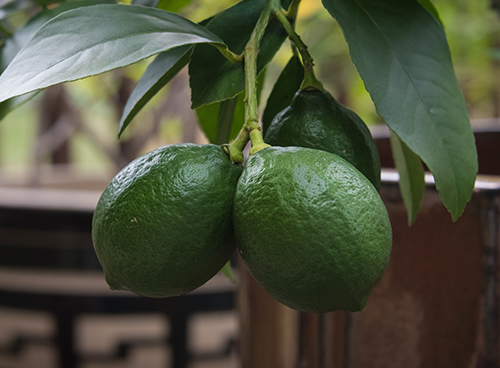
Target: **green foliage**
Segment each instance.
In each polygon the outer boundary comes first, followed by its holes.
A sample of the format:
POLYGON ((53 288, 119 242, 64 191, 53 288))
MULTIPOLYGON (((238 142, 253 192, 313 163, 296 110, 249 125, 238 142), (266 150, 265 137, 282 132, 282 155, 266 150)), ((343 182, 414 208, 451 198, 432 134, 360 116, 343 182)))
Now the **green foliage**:
MULTIPOLYGON (((203 105, 233 98, 245 89, 244 68, 243 62, 235 64, 226 59, 215 49, 207 45, 196 45, 189 65, 190 79, 190 84, 192 91, 192 108, 197 108, 203 105)), ((205 27, 221 38, 235 54, 239 54, 243 52, 265 3, 264 0, 245 0, 228 9, 217 16, 205 27)), ((269 25, 259 51, 259 72, 271 60, 285 39, 286 34, 280 25, 275 21, 269 25)))
POLYGON ((442 24, 439 14, 433 3, 429 0, 418 0, 418 2, 442 24))
POLYGON ((400 176, 400 185, 402 197, 408 212, 408 222, 410 226, 415 220, 418 213, 425 188, 425 174, 423 166, 419 156, 414 153, 397 135, 391 132, 390 138, 393 157, 400 176))
MULTIPOLYGON (((178 14, 192 1, 133 0, 132 5, 104 4, 105 0, 66 2, 51 9, 40 12, 15 33, 3 32, 0 40, 2 68, 6 68, 0 78, 0 119, 17 105, 32 97, 33 93, 55 84, 80 79, 118 68, 158 55, 145 71, 125 106, 120 123, 119 134, 123 132, 138 113, 185 65, 189 65, 192 108, 196 110, 200 125, 210 142, 226 143, 234 139, 245 122, 245 104, 242 91, 249 88, 245 78, 246 56, 245 49, 264 8, 271 5, 273 14, 266 25, 265 32, 259 45, 256 74, 266 77, 262 72, 278 51, 287 37, 295 39, 274 16, 279 9, 279 0, 244 0, 224 10, 205 23, 197 24, 178 14)), ((431 171, 444 203, 455 220, 462 213, 471 195, 477 171, 477 155, 465 101, 456 78, 445 33, 440 15, 430 0, 323 0, 322 5, 339 24, 349 47, 349 53, 378 112, 396 135, 392 140, 395 160, 401 175, 400 185, 411 222, 417 214, 423 189, 422 160, 431 171)), ((303 79, 304 67, 309 72, 313 65, 303 65, 306 50, 300 49, 283 70, 273 87, 263 114, 262 122, 264 130, 276 114, 288 105, 303 79)), ((0 22, 9 15, 26 9, 45 8, 53 1, 35 2, 27 1, 6 1, 0 8, 0 22)), ((294 16, 288 13, 290 25, 294 23, 294 16)), ((286 10, 290 1, 281 3, 286 10)), ((336 47, 325 42, 324 48, 336 47)))
MULTIPOLYGON (((28 21, 26 25, 16 32, 10 37, 6 39, 5 44, 0 55, 0 71, 3 71, 11 62, 24 45, 26 45, 32 38, 40 27, 48 21, 61 13, 75 8, 99 4, 105 2, 101 0, 87 0, 62 4, 53 9, 47 9, 40 12, 28 21)), ((25 103, 35 96, 37 93, 30 93, 19 97, 0 102, 0 120, 4 118, 9 112, 25 103)), ((109 3, 113 3, 113 1, 106 1, 109 3)))
POLYGON ((151 62, 129 97, 125 106, 119 125, 119 135, 121 135, 126 128, 137 114, 150 100, 162 88, 188 63, 192 49, 192 45, 185 45, 162 53, 157 56, 153 62, 151 62))
POLYGON ((185 45, 197 43, 211 43, 223 46, 223 42, 216 36, 202 27, 176 14, 140 6, 110 5, 95 5, 97 6, 78 8, 61 14, 43 26, 9 66, 0 78, 0 101, 60 83, 80 79, 131 64, 163 51, 185 45))
POLYGON ((386 0, 347 2, 339 0, 323 0, 324 5, 340 24, 348 43, 351 56, 379 113, 390 127, 427 165, 433 173, 440 196, 455 220, 460 216, 471 196, 478 168, 474 139, 462 93, 455 76, 445 34, 440 23, 415 0, 386 0))
MULTIPOLYGON (((234 98, 215 103, 204 105, 196 109, 199 124, 210 143, 223 144, 232 141, 238 134, 244 124, 245 116, 244 92, 240 94, 234 98)), ((260 99, 266 73, 262 72, 258 79, 258 98, 260 99)))
POLYGON ((222 144, 230 141, 235 138, 244 123, 244 104, 243 100, 244 94, 240 92, 240 95, 220 102, 202 106, 195 110, 196 112, 200 126, 208 139, 210 143, 222 144))
POLYGON ((263 130, 265 133, 275 115, 287 107, 291 102, 296 92, 298 91, 304 77, 304 71, 300 59, 297 55, 293 55, 283 70, 275 84, 271 93, 267 101, 262 120, 263 130))

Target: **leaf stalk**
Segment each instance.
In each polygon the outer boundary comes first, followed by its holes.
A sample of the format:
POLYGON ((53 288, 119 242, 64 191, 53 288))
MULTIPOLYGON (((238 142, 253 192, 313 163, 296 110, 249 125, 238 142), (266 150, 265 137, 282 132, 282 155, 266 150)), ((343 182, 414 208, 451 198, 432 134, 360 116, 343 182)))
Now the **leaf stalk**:
POLYGON ((292 1, 288 9, 284 12, 286 17, 291 20, 295 18, 297 14, 299 5, 301 1, 302 0, 292 0, 292 1))
POLYGON ((225 146, 225 149, 233 163, 242 164, 244 156, 242 152, 248 142, 251 141, 252 145, 250 152, 252 154, 268 146, 263 140, 261 127, 259 125, 258 105, 257 84, 257 61, 260 44, 272 14, 281 8, 278 0, 267 0, 266 4, 256 24, 249 41, 245 47, 244 56, 245 78, 245 122, 236 139, 231 145, 225 146))
POLYGON ((314 88, 320 90, 324 90, 322 83, 317 79, 314 73, 314 61, 308 50, 307 46, 300 37, 295 31, 289 18, 289 12, 286 12, 280 9, 275 13, 277 19, 282 25, 286 31, 290 39, 295 45, 299 52, 301 56, 304 69, 304 80, 300 88, 302 90, 310 88, 314 88))
POLYGON ((225 45, 215 43, 211 43, 211 45, 218 49, 221 54, 232 63, 235 64, 243 61, 244 57, 244 53, 238 55, 229 50, 227 46, 225 45))

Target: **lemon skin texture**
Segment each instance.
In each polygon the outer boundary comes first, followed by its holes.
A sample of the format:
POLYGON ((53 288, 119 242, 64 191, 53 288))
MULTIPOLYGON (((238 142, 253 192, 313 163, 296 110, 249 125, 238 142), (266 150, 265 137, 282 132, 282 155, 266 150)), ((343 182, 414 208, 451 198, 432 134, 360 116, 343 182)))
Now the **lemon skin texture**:
POLYGON ((265 142, 274 146, 296 146, 324 150, 338 155, 352 164, 368 178, 378 190, 381 184, 380 174, 381 170, 380 160, 376 145, 368 128, 358 115, 351 110, 337 102, 329 92, 315 89, 307 89, 296 93, 290 105, 275 116, 265 134, 265 142))
POLYGON ((232 229, 232 211, 235 188, 242 169, 232 164, 220 146, 212 145, 178 144, 161 147, 134 160, 114 177, 100 198, 93 217, 92 236, 96 253, 105 273, 106 280, 112 289, 127 290, 148 297, 166 297, 184 294, 202 285, 217 273, 229 259, 235 248, 232 229))
POLYGON ((370 181, 348 162, 338 156, 325 151, 296 147, 268 147, 250 156, 237 185, 234 208, 234 225, 237 242, 242 258, 253 277, 269 294, 283 304, 300 311, 321 313, 339 310, 358 311, 363 309, 373 288, 383 276, 389 260, 392 243, 392 233, 387 211, 378 193, 370 181))

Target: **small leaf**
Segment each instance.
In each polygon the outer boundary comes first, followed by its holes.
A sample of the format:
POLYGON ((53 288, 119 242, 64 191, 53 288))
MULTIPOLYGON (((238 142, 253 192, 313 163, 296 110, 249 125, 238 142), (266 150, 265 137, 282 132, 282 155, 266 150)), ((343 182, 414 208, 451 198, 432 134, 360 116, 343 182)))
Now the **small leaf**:
POLYGON ((151 99, 162 88, 188 63, 192 49, 192 45, 186 45, 159 54, 148 67, 144 73, 129 97, 123 111, 119 126, 119 137, 136 115, 151 99))
POLYGON ((209 142, 213 144, 217 141, 217 136, 218 118, 220 107, 220 103, 213 103, 213 104, 201 106, 195 110, 197 117, 199 125, 209 142))
POLYGON ((297 55, 293 55, 283 70, 275 84, 271 93, 267 101, 262 120, 263 124, 263 132, 265 133, 272 121, 275 115, 288 106, 291 102, 295 94, 299 89, 304 77, 304 70, 300 59, 297 55))
POLYGON ((348 43, 351 56, 377 109, 388 125, 427 165, 433 174, 441 198, 455 220, 461 215, 472 194, 478 167, 475 143, 464 99, 454 73, 451 57, 443 28, 437 20, 415 0, 323 0, 323 5, 338 22, 348 43))
POLYGON ((235 275, 232 267, 230 261, 228 261, 221 270, 222 273, 228 278, 231 283, 235 284, 236 282, 235 275))
MULTIPOLYGON (((137 114, 188 62, 193 49, 192 45, 187 45, 164 52, 158 55, 152 63, 148 67, 135 87, 128 99, 121 117, 119 127, 119 137, 137 114)), ((211 17, 199 23, 201 26, 205 26, 211 19, 211 17)))
MULTIPOLYGON (((204 105, 232 98, 239 94, 245 87, 243 63, 234 64, 229 61, 216 50, 205 45, 196 45, 189 65, 190 83, 192 91, 192 109, 197 108, 204 105)), ((216 16, 207 26, 207 29, 218 35, 228 46, 231 51, 237 54, 242 53, 249 39, 264 5, 265 0, 244 0, 216 16)), ((286 33, 281 25, 274 19, 268 26, 259 50, 258 67, 259 72, 269 63, 286 38, 286 33)))
POLYGON ((393 157, 395 164, 400 176, 399 185, 404 204, 407 210, 409 226, 413 224, 417 216, 425 189, 425 174, 423 166, 419 156, 414 153, 397 135, 391 132, 390 139, 393 157))
MULTIPOLYGON (((218 144, 222 144, 230 142, 236 138, 244 124, 245 120, 245 112, 244 93, 240 93, 239 95, 231 99, 225 100, 220 102, 202 106, 196 109, 199 123, 201 128, 211 143, 218 144)), ((257 78, 257 99, 260 101, 266 73, 264 69, 257 78)))
POLYGON ((217 126, 217 134, 215 144, 222 144, 230 142, 242 127, 244 123, 244 103, 243 94, 240 95, 230 100, 221 101, 218 117, 217 126))
POLYGON ((44 25, 18 54, 0 78, 0 101, 60 83, 80 79, 134 63, 153 55, 180 46, 198 43, 212 43, 225 45, 218 37, 204 28, 176 14, 156 9, 139 6, 113 5, 97 5, 71 10, 60 14, 44 25))
POLYGON ((200 126, 209 141, 214 144, 221 144, 230 142, 236 136, 243 125, 244 121, 244 101, 243 103, 244 94, 243 93, 233 98, 217 103, 202 106, 195 110, 196 112, 200 126))

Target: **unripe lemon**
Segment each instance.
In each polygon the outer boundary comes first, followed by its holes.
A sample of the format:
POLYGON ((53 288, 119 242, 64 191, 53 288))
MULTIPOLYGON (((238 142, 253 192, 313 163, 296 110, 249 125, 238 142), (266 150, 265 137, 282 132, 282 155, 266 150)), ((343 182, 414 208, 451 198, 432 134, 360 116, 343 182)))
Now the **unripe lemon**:
POLYGON ((92 234, 95 250, 105 273, 106 280, 111 288, 127 290, 149 297, 165 297, 178 295, 189 292, 202 285, 217 273, 229 259, 235 248, 232 238, 232 210, 235 187, 242 170, 231 163, 221 147, 214 145, 179 144, 162 147, 146 154, 133 161, 114 177, 101 196, 94 214, 92 234))
POLYGON ((270 295, 289 307, 306 312, 328 312, 337 310, 358 311, 363 309, 372 290, 382 277, 388 264, 392 242, 391 227, 386 209, 377 191, 367 178, 345 160, 338 156, 325 151, 296 147, 268 147, 250 156, 237 185, 234 206, 234 225, 237 242, 242 258, 254 278, 270 295))
POLYGON ((372 182, 378 190, 381 184, 380 174, 381 170, 380 161, 376 145, 368 128, 358 115, 351 110, 337 102, 329 92, 315 89, 307 89, 296 93, 290 105, 275 116, 265 134, 265 142, 274 146, 295 146, 318 149, 336 154, 345 159, 353 165, 372 182))

